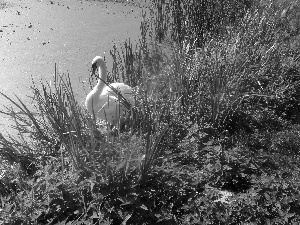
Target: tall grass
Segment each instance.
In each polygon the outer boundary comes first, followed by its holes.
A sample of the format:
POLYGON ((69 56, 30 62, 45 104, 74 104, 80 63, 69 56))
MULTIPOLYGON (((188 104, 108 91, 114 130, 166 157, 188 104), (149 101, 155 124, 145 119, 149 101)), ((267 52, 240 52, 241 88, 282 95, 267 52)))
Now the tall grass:
MULTIPOLYGON (((284 71, 288 71, 292 68, 287 68, 285 63, 281 63, 286 59, 288 48, 292 45, 293 52, 290 56, 296 61, 300 53, 294 49, 299 49, 299 36, 295 32, 296 27, 287 22, 288 18, 284 12, 296 13, 293 4, 286 9, 272 2, 263 5, 263 1, 256 7, 252 7, 250 11, 243 10, 244 17, 236 19, 236 24, 228 24, 229 26, 223 26, 222 35, 214 36, 216 32, 203 29, 211 34, 208 42, 202 41, 201 47, 195 41, 195 37, 192 35, 187 36, 186 39, 181 41, 181 45, 177 49, 177 54, 169 68, 173 68, 173 74, 178 75, 171 78, 175 80, 180 77, 176 85, 182 100, 184 114, 190 116, 192 121, 201 124, 210 124, 210 126, 217 129, 223 127, 233 117, 246 109, 251 101, 260 99, 268 102, 275 99, 273 98, 279 94, 276 88, 281 81, 286 80, 284 71), (261 12, 263 6, 263 14, 261 12)), ((218 10, 214 16, 219 17, 218 10)), ((185 18, 189 16, 184 14, 181 18, 185 18)), ((199 26, 203 25, 201 21, 198 21, 199 26)), ((212 23, 216 20, 207 19, 212 23)), ((167 14, 167 9, 162 11, 167 14)), ((244 114, 245 120, 248 116, 244 114)), ((194 15, 199 14, 190 12, 194 15)), ((164 3, 166 8, 168 4, 164 3)), ((174 0, 171 4, 175 4, 174 0)), ((183 3, 179 5, 183 7, 183 3)), ((180 32, 184 35, 184 31, 180 32)))
POLYGON ((208 1, 204 0, 198 1, 165 0, 163 1, 152 1, 154 14, 155 33, 157 36, 157 40, 161 41, 167 37, 171 37, 178 45, 187 39, 192 41, 190 44, 194 42, 198 48, 199 47, 208 40, 210 35, 216 35, 221 34, 226 26, 238 23, 238 20, 243 17, 246 11, 250 9, 254 1, 208 1))
MULTIPOLYGON (((161 102, 154 98, 155 91, 150 90, 151 82, 144 79, 148 75, 146 70, 154 66, 155 62, 150 60, 149 51, 145 42, 140 42, 139 51, 135 53, 129 40, 124 46, 119 53, 116 48, 111 52, 114 62, 111 78, 116 81, 122 81, 138 87, 137 92, 136 107, 129 123, 130 127, 129 133, 116 137, 109 133, 104 132, 105 129, 99 130, 102 126, 81 107, 75 98, 69 76, 58 74, 56 68, 53 83, 47 83, 43 82, 39 85, 33 82, 32 89, 33 94, 32 99, 37 112, 31 112, 20 99, 14 100, 5 94, 0 93, 11 102, 14 108, 7 108, 8 111, 3 113, 12 117, 16 123, 15 127, 18 131, 20 139, 13 137, 7 139, 2 136, 1 140, 2 148, 2 157, 10 158, 4 154, 4 150, 9 148, 8 153, 15 152, 25 154, 32 153, 32 164, 37 155, 49 156, 60 156, 64 171, 65 161, 72 162, 71 166, 76 170, 83 171, 83 176, 90 176, 94 173, 99 174, 106 174, 105 179, 111 183, 121 174, 120 180, 126 180, 130 170, 139 170, 137 174, 144 178, 151 170, 162 149, 157 148, 168 127, 167 123, 163 119, 169 113, 173 103, 169 101, 161 102), (133 148, 129 143, 132 139, 137 141, 133 148), (22 113, 15 113, 14 107, 18 109, 22 113), (145 138, 139 138, 135 136, 144 134, 145 138), (129 169, 130 165, 134 164, 133 168, 129 169), (144 143, 141 147, 139 143, 144 143)), ((17 163, 16 159, 10 163, 17 163)))
MULTIPOLYGON (((4 201, 3 205, 17 204, 17 209, 10 222, 23 217, 30 223, 30 217, 35 216, 35 223, 80 222, 98 224, 111 222, 115 224, 155 224, 161 222, 167 224, 234 224, 242 222, 255 222, 262 224, 274 222, 270 215, 282 222, 299 221, 297 197, 299 190, 285 178, 292 174, 294 182, 299 182, 299 174, 296 168, 299 140, 298 114, 300 90, 299 79, 299 21, 294 20, 297 16, 297 0, 287 4, 267 0, 257 1, 152 1, 151 17, 145 14, 141 27, 141 40, 135 44, 128 40, 121 46, 114 46, 110 53, 113 60, 113 67, 108 82, 124 82, 135 88, 136 104, 124 129, 111 133, 76 101, 69 76, 56 73, 52 83, 32 84, 32 100, 37 111, 31 112, 21 99, 0 93, 12 103, 3 114, 9 115, 15 123, 19 138, 0 136, 0 156, 12 165, 20 164, 27 176, 19 169, 18 176, 19 182, 13 192, 6 191, 2 194, 15 197, 4 201), (239 193, 232 201, 220 203, 217 195, 220 188, 239 193), (37 184, 28 183, 34 173, 37 184), (286 202, 282 202, 279 196, 285 196, 286 202), (279 201, 282 207, 278 209, 279 201)), ((6 178, 16 176, 7 172, 6 178)), ((8 215, 10 211, 7 206, 4 211, 8 215)))
MULTIPOLYGON (((54 83, 41 83, 39 87, 35 82, 32 87, 33 95, 32 100, 37 112, 32 113, 20 99, 14 100, 3 93, 1 94, 12 103, 13 107, 2 113, 9 115, 16 121, 16 125, 20 138, 13 137, 7 138, 1 136, 1 157, 7 160, 9 164, 24 164, 21 158, 27 157, 28 162, 23 169, 29 177, 37 172, 41 174, 42 167, 57 158, 61 163, 59 173, 63 180, 68 180, 68 171, 76 171, 72 182, 81 182, 86 183, 84 179, 89 179, 92 184, 109 190, 109 194, 122 187, 127 183, 142 183, 153 170, 157 160, 161 156, 163 148, 159 145, 168 128, 168 124, 162 119, 169 111, 171 103, 156 105, 156 101, 148 102, 147 91, 141 88, 140 95, 135 112, 130 121, 130 129, 116 136, 106 132, 100 124, 80 106, 74 97, 71 83, 68 75, 62 75, 55 72, 54 83), (34 166, 34 170, 29 173, 30 165, 34 166), (21 113, 16 113, 13 108, 17 108, 21 113)), ((49 182, 55 189, 59 187, 54 184, 56 178, 49 182)), ((17 204, 21 207, 28 207, 20 200, 17 204)), ((39 200, 28 196, 22 196, 31 201, 39 200)), ((50 195, 51 189, 44 189, 46 195, 50 195)), ((28 186, 23 189, 30 192, 33 187, 28 186)), ((47 176, 52 176, 50 170, 47 176)), ((45 218, 41 215, 40 219, 45 218)))

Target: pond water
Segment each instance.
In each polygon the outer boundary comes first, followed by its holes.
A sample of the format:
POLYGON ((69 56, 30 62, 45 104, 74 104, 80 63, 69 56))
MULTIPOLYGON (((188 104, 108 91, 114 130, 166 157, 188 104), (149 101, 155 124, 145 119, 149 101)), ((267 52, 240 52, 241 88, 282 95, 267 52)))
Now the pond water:
MULTIPOLYGON (((119 44, 124 42, 129 37, 133 43, 137 39, 140 33, 139 29, 142 18, 142 9, 133 5, 109 2, 69 0, 4 0, 0 0, 0 91, 10 96, 17 95, 26 103, 30 104, 29 100, 26 96, 31 94, 29 86, 31 85, 31 77, 35 81, 51 81, 54 73, 54 66, 57 62, 58 71, 70 74, 71 79, 76 96, 79 102, 83 103, 87 90, 83 86, 83 82, 88 80, 91 60, 97 55, 101 55, 105 54, 107 60, 108 70, 111 66, 109 51, 112 49, 113 43, 119 44)), ((0 115, 0 132, 7 129, 10 122, 4 117, 0 115)), ((0 97, 0 110, 9 103, 2 97, 0 97)))

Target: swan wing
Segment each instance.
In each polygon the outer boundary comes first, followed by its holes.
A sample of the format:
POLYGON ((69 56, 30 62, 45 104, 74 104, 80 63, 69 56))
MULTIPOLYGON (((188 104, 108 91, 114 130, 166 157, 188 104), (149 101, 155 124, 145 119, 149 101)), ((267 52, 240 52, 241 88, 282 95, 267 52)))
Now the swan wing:
POLYGON ((133 91, 131 87, 123 83, 114 83, 109 86, 105 86, 102 91, 100 95, 97 93, 97 89, 93 89, 88 95, 86 99, 85 104, 87 109, 90 114, 95 115, 95 117, 108 122, 113 125, 119 121, 120 117, 124 117, 130 110, 130 106, 128 106, 128 102, 132 107, 134 104, 134 98, 133 91), (122 96, 121 98, 119 95, 120 93, 122 96))
POLYGON ((122 94, 131 94, 133 93, 133 89, 129 86, 123 83, 114 83, 110 84, 110 86, 106 86, 104 87, 102 92, 101 95, 106 95, 108 94, 117 96, 117 95, 114 90, 111 89, 111 87, 112 87, 118 91, 122 94))
POLYGON ((125 117, 128 112, 128 111, 125 106, 122 105, 117 97, 106 95, 108 96, 101 95, 100 97, 102 104, 103 105, 100 105, 96 108, 94 110, 95 116, 100 119, 110 123, 111 124, 115 124, 119 121, 120 117, 125 117))
POLYGON ((111 89, 111 88, 112 86, 114 90, 115 89, 125 98, 127 102, 131 104, 131 106, 134 106, 135 104, 133 92, 133 89, 129 86, 123 83, 113 83, 109 85, 111 86, 111 87, 107 86, 105 86, 101 94, 102 95, 112 95, 118 98, 118 93, 111 89))

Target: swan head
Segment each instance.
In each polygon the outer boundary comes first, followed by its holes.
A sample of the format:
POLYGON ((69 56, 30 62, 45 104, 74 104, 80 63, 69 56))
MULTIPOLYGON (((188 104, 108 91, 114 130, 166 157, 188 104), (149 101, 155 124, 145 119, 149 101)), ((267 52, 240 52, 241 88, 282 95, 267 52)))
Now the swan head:
POLYGON ((105 66, 105 64, 104 59, 100 56, 96 56, 92 61, 92 75, 95 75, 95 70, 96 72, 97 68, 101 66, 101 67, 105 66))

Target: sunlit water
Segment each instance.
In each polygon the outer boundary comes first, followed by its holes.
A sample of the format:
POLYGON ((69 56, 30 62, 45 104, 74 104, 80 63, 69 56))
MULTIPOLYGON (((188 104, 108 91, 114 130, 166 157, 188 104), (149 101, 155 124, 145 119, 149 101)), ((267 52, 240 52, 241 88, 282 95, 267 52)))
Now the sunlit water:
MULTIPOLYGON (((108 2, 65 0, 22 0, 18 1, 11 1, 11 7, 0 9, 0 91, 10 96, 15 94, 21 98, 24 102, 30 106, 31 104, 25 96, 31 94, 29 87, 31 84, 31 77, 36 83, 40 80, 45 81, 51 81, 54 73, 54 66, 57 62, 58 71, 71 74, 70 75, 76 97, 82 104, 87 92, 88 85, 84 87, 83 83, 88 80, 91 60, 97 55, 103 55, 104 51, 108 62, 108 70, 111 66, 109 54, 114 42, 118 45, 130 37, 133 43, 138 37, 140 33, 139 29, 141 20, 141 15, 142 9, 134 6, 108 2)), ((6 130, 11 131, 8 127, 9 123, 5 117, 0 116, 0 132, 6 130)), ((2 111, 4 105, 8 105, 8 101, 0 96, 0 108, 2 111)))

